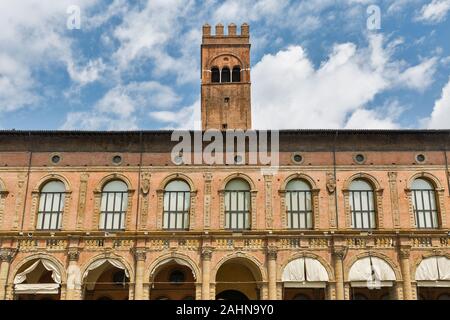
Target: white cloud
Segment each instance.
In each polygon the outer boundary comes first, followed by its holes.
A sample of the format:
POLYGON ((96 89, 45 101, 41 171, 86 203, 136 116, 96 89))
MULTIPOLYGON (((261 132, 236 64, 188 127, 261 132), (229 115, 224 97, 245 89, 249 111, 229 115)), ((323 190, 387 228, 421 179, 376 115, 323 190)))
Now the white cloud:
POLYGON ((433 129, 450 129, 450 77, 449 80, 442 90, 442 93, 440 99, 436 101, 433 110, 429 119, 425 119, 424 123, 425 122, 428 128, 433 129))
POLYGON ((96 4, 99 0, 61 0, 57 1, 25 0, 18 1, 10 0, 2 0, 0 4, 0 43, 1 50, 0 63, 0 111, 13 111, 28 105, 34 104, 41 99, 43 93, 49 88, 42 88, 42 84, 37 80, 34 71, 44 69, 48 66, 54 67, 60 65, 66 67, 68 72, 74 81, 84 83, 97 79, 100 64, 92 62, 83 68, 72 54, 71 48, 72 42, 65 34, 68 15, 66 11, 69 6, 75 4, 87 9, 96 4))
POLYGON ((150 115, 152 118, 160 122, 167 124, 165 127, 167 129, 179 129, 177 130, 186 129, 193 129, 197 130, 201 129, 200 103, 199 99, 190 106, 182 108, 177 111, 159 111, 151 112, 150 115))
POLYGON ((100 74, 104 71, 106 67, 102 60, 103 59, 91 60, 89 61, 86 66, 81 67, 76 65, 70 58, 67 62, 67 69, 71 79, 77 82, 81 85, 84 85, 95 81, 100 78, 100 74))
POLYGON ((419 64, 415 66, 411 67, 407 69, 402 73, 398 79, 399 80, 399 84, 409 88, 416 89, 423 91, 432 84, 434 80, 433 77, 436 71, 438 59, 434 57, 425 60, 419 64))
POLYGON ((145 117, 149 111, 161 109, 169 109, 174 107, 181 100, 170 87, 164 86, 157 82, 150 81, 148 82, 134 82, 127 85, 118 85, 109 90, 93 107, 92 110, 81 112, 72 112, 67 115, 65 123, 62 125, 62 129, 83 129, 96 130, 100 129, 113 130, 129 130, 138 128, 138 121, 141 116, 145 117))
POLYGON ((382 35, 370 36, 370 44, 368 48, 357 48, 353 43, 336 44, 328 59, 321 64, 319 68, 315 68, 302 47, 292 46, 273 55, 266 55, 254 66, 252 75, 253 91, 253 112, 254 126, 258 128, 342 128, 347 126, 354 127, 358 119, 372 119, 363 125, 389 128, 398 127, 395 117, 382 110, 373 111, 365 110, 365 106, 372 102, 375 96, 391 88, 402 86, 421 90, 430 84, 434 69, 435 59, 429 59, 416 66, 408 67, 401 61, 392 60, 392 55, 399 42, 396 40, 384 47, 382 35))
POLYGON ((433 23, 437 23, 445 20, 447 14, 450 9, 450 0, 433 0, 428 4, 423 6, 420 12, 420 14, 417 18, 417 20, 422 21, 432 22, 433 23))

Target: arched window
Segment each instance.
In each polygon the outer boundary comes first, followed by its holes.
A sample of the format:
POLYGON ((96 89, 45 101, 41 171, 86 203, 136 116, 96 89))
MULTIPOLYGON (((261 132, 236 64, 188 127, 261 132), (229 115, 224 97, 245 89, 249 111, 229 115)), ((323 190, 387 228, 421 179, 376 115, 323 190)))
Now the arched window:
POLYGON ((436 202, 436 197, 435 190, 432 184, 428 181, 424 179, 419 178, 414 180, 412 184, 412 198, 417 228, 438 228, 438 214, 436 202))
POLYGON ((224 83, 229 83, 231 80, 230 69, 228 67, 224 67, 222 70, 221 77, 221 82, 224 83))
POLYGON ((189 229, 190 196, 190 187, 185 181, 181 180, 173 180, 166 185, 164 193, 164 208, 163 229, 189 229))
POLYGON ((250 229, 250 187, 248 183, 244 180, 240 179, 236 179, 229 181, 225 188, 225 195, 224 199, 225 203, 225 229, 231 229, 235 230, 250 229))
POLYGON ((241 80, 241 71, 240 67, 237 66, 233 68, 232 73, 232 82, 240 82, 241 80))
POLYGON ((371 185, 366 181, 361 179, 357 179, 352 182, 350 186, 349 196, 351 216, 352 222, 352 227, 356 229, 372 229, 376 227, 375 218, 374 195, 373 189, 371 185))
POLYGON ((219 68, 215 67, 214 66, 211 70, 211 81, 214 83, 219 83, 220 81, 220 72, 219 68))
POLYGON ((295 229, 312 229, 312 212, 311 189, 309 185, 304 181, 299 179, 294 179, 289 182, 286 187, 286 204, 287 214, 288 228, 295 229))
POLYGON ((65 186, 63 182, 59 181, 50 181, 44 185, 40 192, 40 196, 38 213, 37 222, 37 229, 44 230, 59 230, 62 226, 62 217, 64 209, 65 193, 65 186))
POLYGON ((102 194, 101 204, 100 223, 100 229, 107 230, 121 230, 125 229, 125 217, 127 209, 128 203, 128 189, 127 184, 120 180, 114 180, 109 182, 103 187, 102 194))

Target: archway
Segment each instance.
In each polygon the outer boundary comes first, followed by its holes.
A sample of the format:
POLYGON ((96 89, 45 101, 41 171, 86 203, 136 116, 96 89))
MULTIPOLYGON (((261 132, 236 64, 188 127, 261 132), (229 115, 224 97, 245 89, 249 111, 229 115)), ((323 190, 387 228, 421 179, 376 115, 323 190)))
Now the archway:
POLYGON ((302 257, 291 261, 284 267, 282 276, 283 286, 283 300, 324 300, 326 295, 326 289, 329 279, 328 273, 323 265, 318 260, 307 257, 302 257))
POLYGON ((421 261, 416 270, 415 279, 417 283, 417 295, 419 300, 446 300, 450 299, 450 259, 443 256, 432 256, 421 261))
POLYGON ((387 262, 380 258, 371 256, 367 256, 359 259, 351 266, 349 273, 349 279, 351 288, 350 297, 353 300, 392 300, 395 296, 395 288, 396 278, 394 270, 392 268, 387 262))
POLYGON ((54 262, 46 259, 35 259, 27 262, 19 269, 14 279, 14 298, 18 300, 60 300, 61 272, 54 262))
POLYGON ((216 274, 216 299, 231 300, 256 300, 260 299, 260 284, 262 281, 262 275, 257 266, 251 261, 245 258, 232 258, 232 259, 225 261, 219 268, 216 274))
POLYGON ((150 300, 194 300, 196 295, 194 273, 186 262, 180 259, 172 259, 169 261, 165 261, 160 265, 155 267, 151 283, 150 296, 150 300))
POLYGON ((120 261, 113 259, 105 259, 107 258, 94 261, 86 270, 83 278, 84 300, 129 300, 129 282, 130 276, 127 269, 120 261))

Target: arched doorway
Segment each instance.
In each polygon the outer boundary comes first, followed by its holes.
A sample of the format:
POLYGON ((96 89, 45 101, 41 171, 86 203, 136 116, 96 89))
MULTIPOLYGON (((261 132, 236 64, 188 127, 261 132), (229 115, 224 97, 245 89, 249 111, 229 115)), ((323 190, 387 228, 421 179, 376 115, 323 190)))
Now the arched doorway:
POLYGON ((129 300, 129 276, 128 271, 124 265, 119 261, 115 259, 99 259, 92 263, 87 269, 84 274, 83 280, 84 300, 129 300))
POLYGON ((152 277, 150 293, 150 300, 195 300, 195 284, 196 280, 190 266, 184 261, 180 259, 172 259, 172 260, 163 262, 163 263, 155 267, 152 277))
POLYGON ((233 258, 223 263, 219 268, 216 274, 216 299, 227 300, 256 300, 260 299, 260 284, 262 281, 262 277, 258 267, 251 261, 245 258, 233 258))
POLYGON ((318 260, 307 257, 303 257, 290 261, 283 270, 282 278, 283 284, 283 300, 324 300, 326 295, 326 288, 329 280, 328 273, 323 265, 318 260))
POLYGON ((349 273, 349 279, 351 288, 350 297, 353 300, 393 300, 395 296, 395 289, 396 279, 395 272, 389 264, 381 258, 369 256, 357 260, 351 267, 349 273))
POLYGON ((248 297, 243 293, 239 291, 235 290, 225 290, 216 296, 216 300, 248 300, 248 297))
POLYGON ((61 272, 54 262, 46 259, 35 259, 24 264, 19 270, 14 279, 14 298, 18 300, 60 300, 61 272))
POLYGON ((450 259, 443 256, 434 256, 423 259, 416 270, 415 279, 417 283, 417 287, 418 299, 423 300, 448 300, 450 297, 450 259))

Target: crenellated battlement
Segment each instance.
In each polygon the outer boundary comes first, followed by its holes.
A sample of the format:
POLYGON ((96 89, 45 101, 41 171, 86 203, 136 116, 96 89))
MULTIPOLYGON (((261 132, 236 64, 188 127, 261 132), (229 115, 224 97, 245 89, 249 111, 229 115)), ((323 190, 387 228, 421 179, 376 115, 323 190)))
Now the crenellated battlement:
POLYGON ((237 33, 237 25, 233 23, 229 24, 227 28, 227 33, 225 33, 225 28, 223 24, 220 23, 215 26, 215 32, 213 36, 212 32, 212 28, 211 25, 207 24, 203 25, 203 38, 213 38, 217 37, 224 38, 222 37, 244 38, 248 39, 249 38, 250 28, 248 24, 246 23, 242 24, 240 30, 240 34, 237 33))

